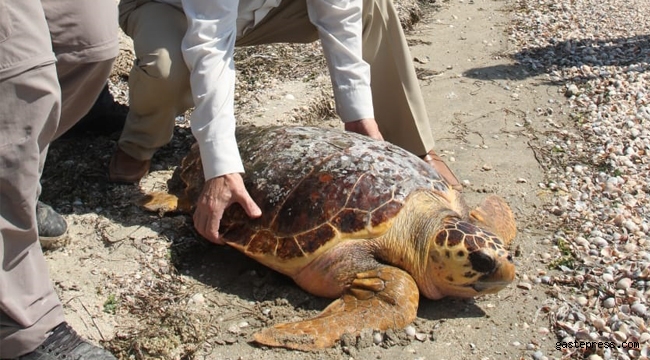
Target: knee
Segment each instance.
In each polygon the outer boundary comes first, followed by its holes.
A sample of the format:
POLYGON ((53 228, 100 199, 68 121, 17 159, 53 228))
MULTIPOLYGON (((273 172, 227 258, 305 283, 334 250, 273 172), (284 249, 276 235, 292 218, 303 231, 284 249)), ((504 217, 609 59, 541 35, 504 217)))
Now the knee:
POLYGON ((189 71, 182 57, 180 50, 177 52, 164 48, 160 48, 136 59, 134 65, 134 70, 135 70, 150 78, 172 82, 185 79, 189 76, 189 71))

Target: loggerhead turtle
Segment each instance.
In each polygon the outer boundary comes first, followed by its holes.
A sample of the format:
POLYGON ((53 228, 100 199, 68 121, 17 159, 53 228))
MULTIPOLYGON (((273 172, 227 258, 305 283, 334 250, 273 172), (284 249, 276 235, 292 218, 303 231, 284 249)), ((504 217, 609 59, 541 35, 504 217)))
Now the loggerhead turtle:
MULTIPOLYGON (((239 205, 232 205, 223 216, 220 231, 226 243, 263 264, 290 277, 303 289, 315 295, 337 299, 316 317, 292 323, 279 324, 254 334, 254 340, 260 344, 305 350, 331 347, 346 332, 357 334, 364 328, 380 330, 405 327, 415 319, 420 295, 433 299, 450 296, 467 298, 499 291, 514 280, 515 268, 506 247, 515 236, 516 228, 511 210, 502 199, 494 195, 488 197, 474 210, 469 209, 458 192, 450 188, 428 164, 399 147, 352 133, 320 128, 302 127, 240 127, 236 133, 246 172, 244 180, 250 194, 263 211, 261 219, 249 219, 239 205)), ((195 144, 170 181, 170 188, 176 183, 177 189, 147 195, 141 204, 148 210, 160 212, 174 211, 191 212, 204 181, 198 148, 195 144)))

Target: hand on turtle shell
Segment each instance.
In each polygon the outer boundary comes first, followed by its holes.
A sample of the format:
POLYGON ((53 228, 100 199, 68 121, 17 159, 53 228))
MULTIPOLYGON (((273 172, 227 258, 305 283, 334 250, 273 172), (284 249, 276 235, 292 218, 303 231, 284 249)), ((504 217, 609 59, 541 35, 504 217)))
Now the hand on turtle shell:
POLYGON ((374 118, 368 118, 345 123, 344 127, 346 131, 354 132, 363 135, 365 135, 376 140, 384 140, 382 135, 379 130, 378 126, 374 118))
POLYGON ((219 226, 225 209, 234 203, 239 203, 248 215, 252 218, 256 218, 261 216, 261 210, 250 196, 246 189, 241 175, 237 173, 232 173, 207 180, 204 185, 202 192, 198 199, 195 212, 193 216, 194 226, 199 233, 208 240, 217 244, 226 244, 220 237, 219 226))

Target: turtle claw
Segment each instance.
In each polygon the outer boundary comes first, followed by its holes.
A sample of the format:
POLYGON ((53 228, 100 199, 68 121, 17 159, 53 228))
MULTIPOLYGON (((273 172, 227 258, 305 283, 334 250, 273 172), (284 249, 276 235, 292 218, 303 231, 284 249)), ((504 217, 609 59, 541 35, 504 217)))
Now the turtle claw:
POLYGON ((416 316, 419 296, 417 285, 410 275, 400 269, 391 267, 386 267, 360 274, 343 296, 332 303, 320 314, 314 318, 299 322, 279 324, 255 334, 253 339, 260 344, 275 347, 283 347, 296 350, 309 351, 327 348, 333 346, 346 332, 357 336, 365 328, 376 330, 385 330, 391 328, 402 328, 411 323, 416 316), (373 293, 370 289, 380 282, 383 284, 380 291, 373 293), (356 280, 364 280, 356 283, 364 288, 357 288, 355 284, 356 280), (374 278, 368 276, 374 273, 374 278), (372 286, 366 287, 367 283, 372 286), (355 295, 364 294, 360 297, 355 295))

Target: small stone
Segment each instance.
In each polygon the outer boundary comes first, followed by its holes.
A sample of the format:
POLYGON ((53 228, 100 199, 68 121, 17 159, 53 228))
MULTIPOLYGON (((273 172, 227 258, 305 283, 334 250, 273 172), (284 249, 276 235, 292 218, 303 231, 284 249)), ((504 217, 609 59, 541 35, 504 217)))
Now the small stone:
POLYGON ((615 331, 614 334, 614 338, 621 342, 626 340, 627 339, 627 335, 624 332, 620 331, 615 331))
POLYGON ((542 360, 544 359, 544 355, 543 352, 538 350, 539 351, 535 351, 532 355, 532 358, 535 360, 542 360))
POLYGON ((205 299, 203 294, 202 293, 199 293, 195 294, 190 298, 189 303, 195 305, 202 305, 205 303, 205 299))
POLYGON ((416 333, 415 336, 416 339, 422 342, 426 341, 428 336, 424 333, 416 333))
POLYGON ((519 283, 517 285, 518 289, 519 288, 527 290, 531 290, 533 285, 527 282, 523 282, 523 281, 519 283))
POLYGON ((285 94, 285 99, 290 100, 295 100, 295 96, 291 94, 287 94, 286 96, 285 94))
POLYGON ((240 329, 237 325, 238 324, 233 324, 229 326, 227 330, 229 330, 227 331, 233 334, 237 334, 240 333, 241 330, 240 329))
POLYGON ((650 341, 650 333, 644 332, 639 337, 639 342, 641 343, 645 343, 650 341))
POLYGON ((415 336, 416 332, 415 328, 414 327, 409 325, 405 328, 405 332, 407 336, 411 337, 411 338, 415 336))
POLYGON ((548 328, 544 327, 540 327, 538 330, 538 333, 542 335, 546 335, 550 333, 550 330, 548 328))
POLYGON ((596 354, 593 354, 591 355, 586 359, 591 360, 602 360, 604 359, 600 356, 596 354))
POLYGON ((608 273, 604 273, 602 276, 603 280, 604 280, 609 283, 610 283, 614 281, 614 278, 612 274, 608 273))
POLYGON ((492 166, 488 165, 489 164, 485 164, 482 166, 482 170, 484 171, 488 171, 492 170, 492 166))
POLYGON ((376 345, 378 345, 382 343, 384 339, 384 338, 383 334, 379 332, 375 332, 373 335, 373 343, 376 345))
POLYGON ((587 298, 583 296, 580 296, 576 299, 578 304, 582 306, 586 306, 588 304, 588 300, 587 298))
POLYGON ((580 94, 580 91, 576 84, 572 84, 570 85, 569 85, 565 93, 565 96, 568 97, 576 96, 580 94))
POLYGON ((596 329, 601 330, 601 331, 605 328, 606 324, 605 320, 604 320, 600 318, 595 318, 592 323, 596 329))
POLYGON ((624 290, 630 288, 632 284, 632 280, 628 278, 622 278, 617 282, 616 287, 617 289, 621 289, 624 290))
POLYGON ((645 316, 647 312, 647 308, 644 304, 640 303, 635 303, 637 304, 633 304, 630 308, 633 313, 643 317, 645 316))
POLYGON ((249 323, 245 321, 242 321, 237 324, 237 325, 240 329, 243 328, 248 327, 249 325, 249 323))
POLYGON ((605 299, 603 302, 603 307, 609 309, 614 308, 616 305, 616 301, 615 299, 610 297, 610 298, 605 299))

